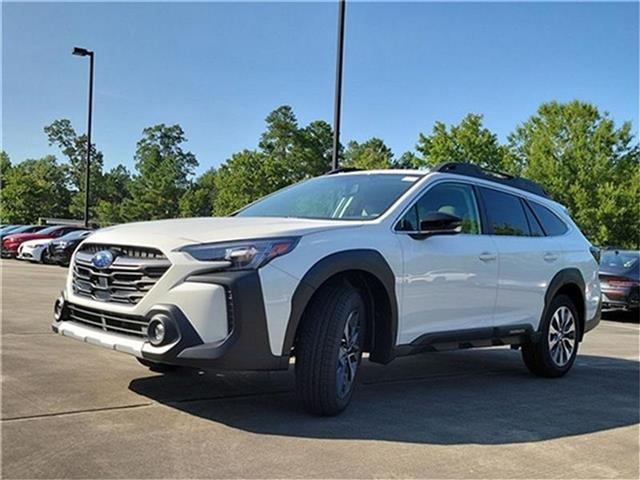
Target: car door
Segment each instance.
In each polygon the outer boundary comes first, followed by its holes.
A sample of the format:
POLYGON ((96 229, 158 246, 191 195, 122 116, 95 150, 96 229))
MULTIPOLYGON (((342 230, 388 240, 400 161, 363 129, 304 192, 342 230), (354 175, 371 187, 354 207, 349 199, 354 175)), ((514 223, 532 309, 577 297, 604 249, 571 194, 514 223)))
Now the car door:
POLYGON ((395 227, 401 246, 403 257, 400 334, 399 342, 405 345, 425 333, 441 332, 490 326, 496 299, 498 272, 497 250, 491 237, 487 235, 482 235, 480 211, 474 188, 470 183, 446 181, 431 186, 404 214, 395 227), (420 220, 429 212, 438 212, 452 214, 463 220, 461 233, 454 235, 434 235, 426 237, 418 235, 420 220))
POLYGON ((499 270, 498 289, 494 320, 495 326, 514 325, 530 325, 537 328, 544 304, 544 298, 548 285, 559 268, 561 251, 558 241, 553 237, 546 236, 539 223, 524 200, 517 196, 497 189, 480 187, 481 200, 486 214, 489 230, 497 247, 499 258, 499 270))

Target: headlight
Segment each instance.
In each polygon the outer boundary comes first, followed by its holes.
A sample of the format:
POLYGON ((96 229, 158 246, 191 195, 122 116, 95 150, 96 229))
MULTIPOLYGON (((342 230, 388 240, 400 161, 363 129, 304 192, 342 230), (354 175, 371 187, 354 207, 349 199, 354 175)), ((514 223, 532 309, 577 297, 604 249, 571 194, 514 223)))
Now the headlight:
POLYGON ((179 249, 199 261, 211 261, 228 262, 226 270, 243 270, 259 268, 275 258, 286 254, 293 250, 299 241, 299 237, 283 237, 285 238, 262 239, 242 241, 193 245, 179 249))

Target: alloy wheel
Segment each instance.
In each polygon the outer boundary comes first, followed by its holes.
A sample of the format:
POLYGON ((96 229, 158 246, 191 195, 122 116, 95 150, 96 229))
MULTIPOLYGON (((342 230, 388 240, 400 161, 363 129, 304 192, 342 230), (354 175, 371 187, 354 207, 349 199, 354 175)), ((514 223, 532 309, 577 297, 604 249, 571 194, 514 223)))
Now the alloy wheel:
POLYGON ((549 353, 553 361, 557 366, 562 367, 568 363, 574 352, 576 344, 576 325, 575 318, 571 310, 566 306, 561 306, 556 310, 551 319, 549 327, 548 340, 549 353))
POLYGON ((344 398, 348 394, 355 379, 356 373, 360 359, 360 345, 361 327, 360 314, 359 310, 354 310, 349 315, 346 322, 341 340, 338 356, 338 363, 336 373, 336 382, 337 392, 340 398, 344 398))

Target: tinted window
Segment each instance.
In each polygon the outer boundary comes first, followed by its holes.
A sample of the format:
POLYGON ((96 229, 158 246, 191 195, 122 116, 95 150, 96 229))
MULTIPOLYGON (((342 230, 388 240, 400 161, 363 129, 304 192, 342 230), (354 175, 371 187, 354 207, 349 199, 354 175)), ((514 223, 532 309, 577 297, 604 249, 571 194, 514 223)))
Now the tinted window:
POLYGON ((408 231, 419 231, 420 221, 430 212, 440 212, 456 216, 462 219, 462 233, 475 234, 480 234, 480 222, 477 204, 472 187, 466 184, 444 183, 435 186, 426 192, 416 203, 397 225, 397 230, 408 231))
POLYGON ((539 222, 525 201, 524 206, 525 213, 529 224, 531 235, 537 237, 546 236, 539 222))
POLYGON ((494 235, 525 236, 531 235, 524 209, 520 199, 512 195, 491 189, 480 188, 489 223, 489 231, 494 235))
POLYGON ((530 202, 530 204, 545 231, 548 236, 555 236, 564 234, 568 229, 564 222, 548 209, 534 202, 530 202))
POLYGON ((361 174, 327 175, 302 182, 281 190, 254 203, 237 213, 240 217, 284 217, 364 220, 373 219, 379 216, 385 211, 421 177, 416 175, 390 174, 361 174))

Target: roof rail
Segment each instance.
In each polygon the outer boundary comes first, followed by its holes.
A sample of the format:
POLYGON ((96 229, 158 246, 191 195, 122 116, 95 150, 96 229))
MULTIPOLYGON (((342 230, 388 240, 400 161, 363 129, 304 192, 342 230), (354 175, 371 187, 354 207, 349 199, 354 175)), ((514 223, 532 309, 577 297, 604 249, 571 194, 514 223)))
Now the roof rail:
POLYGON ((333 169, 326 173, 326 175, 331 175, 339 173, 343 173, 356 171, 360 171, 362 169, 351 167, 338 167, 340 168, 333 169))
POLYGON ((435 172, 450 173, 478 178, 498 183, 529 192, 544 197, 549 198, 543 187, 537 183, 527 179, 510 175, 502 172, 497 172, 482 168, 476 165, 470 163, 450 162, 445 162, 437 165, 431 171, 435 172))

